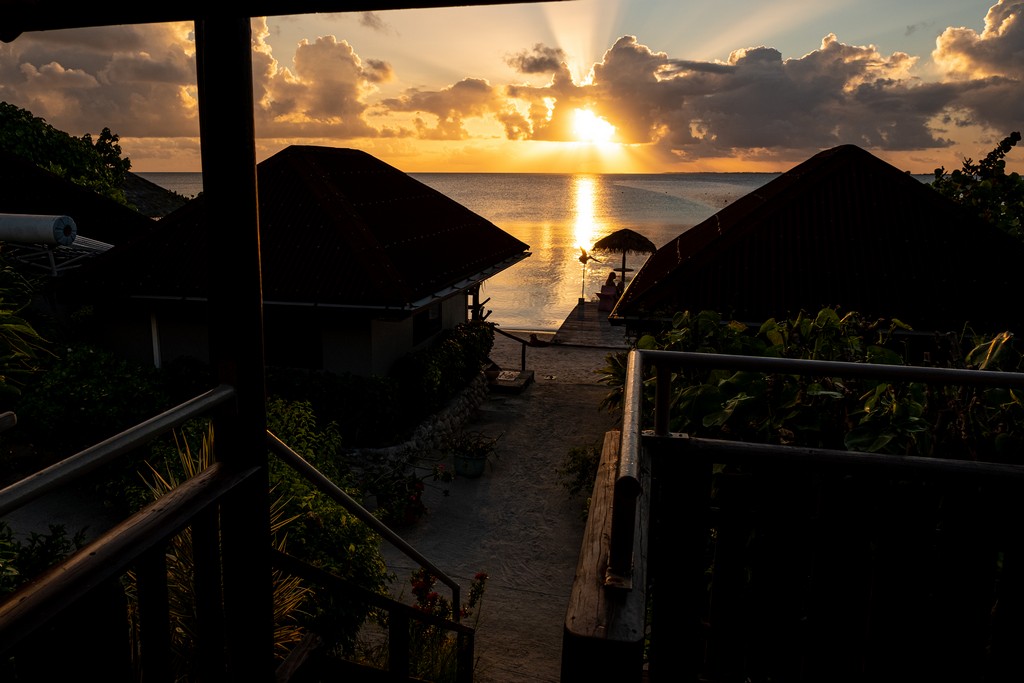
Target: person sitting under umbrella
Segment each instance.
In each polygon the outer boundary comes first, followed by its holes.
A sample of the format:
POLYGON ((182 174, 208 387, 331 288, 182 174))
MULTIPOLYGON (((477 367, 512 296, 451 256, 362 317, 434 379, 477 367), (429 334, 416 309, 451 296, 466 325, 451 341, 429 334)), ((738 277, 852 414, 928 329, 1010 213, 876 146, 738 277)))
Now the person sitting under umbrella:
POLYGON ((598 296, 600 300, 598 311, 608 311, 612 310, 622 291, 621 287, 616 284, 616 274, 614 270, 611 270, 598 296))

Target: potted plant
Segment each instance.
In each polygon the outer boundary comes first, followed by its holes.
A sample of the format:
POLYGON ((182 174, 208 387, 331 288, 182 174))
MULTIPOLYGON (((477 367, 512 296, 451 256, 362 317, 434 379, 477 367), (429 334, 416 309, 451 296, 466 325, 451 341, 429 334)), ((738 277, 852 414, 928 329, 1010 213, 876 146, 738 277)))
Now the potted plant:
POLYGON ((455 434, 451 437, 447 449, 451 454, 456 476, 461 476, 469 478, 477 478, 481 476, 490 457, 496 453, 497 443, 501 435, 494 437, 475 431, 463 431, 455 434))

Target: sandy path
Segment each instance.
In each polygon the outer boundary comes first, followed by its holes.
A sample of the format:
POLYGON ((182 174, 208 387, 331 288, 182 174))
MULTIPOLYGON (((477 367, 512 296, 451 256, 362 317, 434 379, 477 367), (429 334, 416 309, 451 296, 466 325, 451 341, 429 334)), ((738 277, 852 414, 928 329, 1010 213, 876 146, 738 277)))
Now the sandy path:
MULTIPOLYGON (((560 654, 564 620, 584 526, 582 496, 570 499, 557 472, 571 447, 600 444, 606 430, 617 428, 618 416, 596 408, 608 390, 592 371, 602 366, 608 350, 573 347, 528 348, 527 368, 535 371, 536 381, 520 394, 490 394, 469 428, 494 436, 501 434, 497 457, 480 479, 461 479, 450 483, 448 497, 438 488, 429 488, 424 499, 429 513, 413 527, 399 530, 406 540, 466 589, 475 573, 485 571, 489 576, 477 630, 477 682, 555 682, 560 680, 560 654)), ((417 567, 407 559, 386 546, 383 554, 399 579, 393 591, 408 594, 408 577, 417 567)), ((504 368, 519 368, 520 347, 499 337, 491 357, 504 368)))

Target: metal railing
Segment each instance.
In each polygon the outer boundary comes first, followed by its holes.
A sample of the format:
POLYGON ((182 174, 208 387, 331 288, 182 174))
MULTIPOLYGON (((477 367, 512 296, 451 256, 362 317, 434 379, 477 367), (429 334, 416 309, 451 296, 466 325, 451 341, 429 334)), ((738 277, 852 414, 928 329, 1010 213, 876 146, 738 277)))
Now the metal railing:
MULTIPOLYGON (((673 370, 693 368, 743 370, 770 373, 867 378, 890 381, 916 381, 939 385, 1016 388, 1024 390, 1024 373, 811 360, 635 349, 629 351, 624 389, 621 455, 614 490, 608 574, 605 586, 619 588, 630 585, 637 514, 637 500, 640 493, 640 454, 643 443, 674 438, 668 431, 671 374, 673 370), (655 371, 655 401, 653 429, 645 430, 642 421, 643 384, 647 367, 655 371)), ((1017 466, 904 456, 896 459, 886 455, 732 442, 727 442, 720 447, 751 453, 769 453, 794 458, 830 459, 852 465, 861 464, 892 468, 928 468, 932 470, 988 472, 995 476, 1019 476, 1021 471, 1017 466)), ((712 444, 704 443, 704 448, 716 448, 712 444)))
POLYGON ((906 658, 898 664, 912 668, 927 657, 935 674, 948 667, 975 672, 985 667, 1019 679, 1018 642, 1024 635, 1024 615, 1015 599, 1024 584, 1024 544, 1019 523, 1024 465, 786 446, 700 438, 668 431, 672 374, 681 369, 718 369, 970 387, 1024 389, 1024 374, 1018 373, 645 350, 630 351, 624 385, 622 431, 606 434, 563 638, 562 676, 572 680, 613 677, 617 680, 742 680, 750 671, 779 661, 816 674, 792 680, 825 680, 886 661, 893 653, 906 658), (936 571, 933 582, 901 586, 891 572, 910 572, 929 560, 936 571), (907 589, 898 598, 838 605, 842 596, 907 589), (919 637, 916 651, 893 652, 910 631, 919 637), (911 546, 918 551, 913 567, 899 566, 911 546), (856 552, 876 570, 846 564, 856 552), (911 594, 930 608, 913 611, 911 594), (935 500, 946 502, 944 524, 935 500), (839 490, 845 497, 833 502, 828 493, 839 490), (905 485, 913 486, 919 497, 908 497, 905 485), (852 532, 861 544, 851 547, 852 532))

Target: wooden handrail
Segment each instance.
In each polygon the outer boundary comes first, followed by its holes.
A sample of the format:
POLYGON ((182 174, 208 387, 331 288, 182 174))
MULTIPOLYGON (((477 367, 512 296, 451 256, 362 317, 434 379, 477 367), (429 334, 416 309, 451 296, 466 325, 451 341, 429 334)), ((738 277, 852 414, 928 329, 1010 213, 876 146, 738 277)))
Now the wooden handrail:
POLYGON ((104 581, 122 574, 133 562, 177 533, 200 513, 257 472, 257 467, 241 471, 231 471, 219 462, 214 464, 107 531, 63 562, 51 568, 7 598, 0 606, 0 653, 4 653, 69 606, 77 599, 104 581))
POLYGON ((234 397, 234 390, 231 386, 221 385, 174 407, 97 444, 85 449, 0 490, 0 517, 57 488, 75 481, 87 473, 139 447, 159 435, 179 426, 188 420, 208 412, 213 408, 225 403, 234 397))

